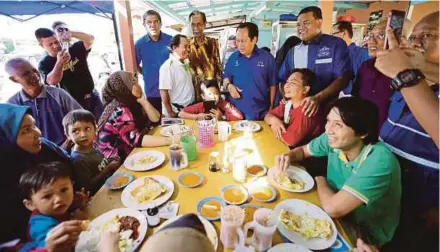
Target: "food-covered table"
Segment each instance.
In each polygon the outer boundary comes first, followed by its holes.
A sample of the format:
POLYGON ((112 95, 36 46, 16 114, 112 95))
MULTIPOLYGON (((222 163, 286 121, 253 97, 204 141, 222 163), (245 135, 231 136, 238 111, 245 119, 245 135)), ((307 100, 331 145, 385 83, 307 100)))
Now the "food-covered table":
MULTIPOLYGON (((123 164, 117 172, 127 172, 132 174, 136 178, 151 175, 162 175, 172 180, 174 184, 174 191, 170 200, 180 203, 178 215, 189 213, 197 213, 197 205, 201 199, 210 196, 221 196, 221 188, 231 184, 240 184, 234 180, 231 172, 227 173, 222 173, 222 171, 213 172, 209 171, 209 157, 211 152, 218 151, 221 157, 223 155, 225 142, 219 142, 216 134, 215 139, 216 143, 213 147, 207 148, 197 147, 198 156, 195 161, 190 161, 187 168, 177 171, 171 170, 169 160, 169 146, 150 148, 136 148, 131 154, 147 150, 155 150, 164 153, 166 158, 162 165, 155 169, 147 171, 139 172, 128 170, 123 164), (196 171, 203 174, 204 179, 202 184, 194 188, 186 188, 178 184, 178 176, 182 173, 187 171, 196 171)), ((247 136, 245 137, 242 132, 233 131, 228 140, 229 144, 235 146, 234 153, 241 152, 247 155, 248 164, 262 164, 269 168, 273 166, 275 156, 289 151, 288 147, 283 143, 275 138, 269 126, 262 122, 256 122, 261 126, 261 130, 252 134, 251 138, 247 136)), ((88 217, 92 219, 112 209, 125 207, 121 201, 121 194, 122 190, 110 190, 104 185, 96 194, 91 201, 87 209, 88 217)), ((318 195, 315 187, 311 190, 304 193, 291 193, 276 187, 277 195, 275 200, 269 203, 258 202, 250 197, 247 202, 256 205, 272 209, 279 203, 286 199, 301 199, 320 206, 318 195)), ((350 242, 341 224, 338 220, 334 220, 339 233, 344 237, 344 239, 350 242)), ((278 244, 284 242, 278 230, 274 233, 273 244, 278 244)), ((212 222, 219 237, 220 235, 220 220, 212 222)), ((197 133, 197 127, 194 121, 186 120, 185 124, 192 127, 197 133)), ((161 127, 158 127, 152 130, 151 134, 159 136, 161 127)), ((149 228, 147 234, 147 238, 153 234, 156 228, 149 228)), ((217 251, 223 251, 223 247, 220 241, 217 251)))

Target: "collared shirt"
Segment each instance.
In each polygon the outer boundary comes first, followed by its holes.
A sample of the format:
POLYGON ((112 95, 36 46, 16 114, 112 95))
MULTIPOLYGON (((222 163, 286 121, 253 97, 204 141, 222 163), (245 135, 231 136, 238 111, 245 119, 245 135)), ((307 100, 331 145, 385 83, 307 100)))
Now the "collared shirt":
MULTIPOLYGON (((169 90, 170 100, 171 104, 176 104, 183 107, 187 106, 194 102, 195 97, 194 88, 192 82, 192 78, 190 72, 190 68, 188 63, 183 63, 172 54, 171 53, 169 57, 160 68, 159 81, 159 90, 169 90)), ((164 115, 169 115, 164 105, 162 111, 164 115)), ((174 111, 178 113, 178 109, 172 106, 174 111)))
POLYGON ((37 127, 41 130, 43 137, 59 145, 60 145, 66 140, 62 122, 64 116, 70 111, 82 108, 78 102, 70 96, 67 92, 60 88, 44 85, 41 92, 37 98, 33 99, 29 98, 27 94, 22 90, 13 96, 8 101, 8 103, 20 105, 29 106, 32 111, 32 115, 35 119, 37 127))
POLYGON ((204 43, 198 44, 195 37, 190 39, 190 48, 189 59, 192 72, 194 87, 196 94, 197 101, 201 99, 201 91, 200 86, 203 81, 213 79, 221 80, 222 72, 222 67, 220 59, 219 47, 217 39, 204 36, 204 43))
POLYGON ((346 43, 342 39, 332 36, 324 34, 320 34, 313 40, 306 44, 304 42, 289 50, 279 71, 278 75, 280 82, 285 82, 295 68, 302 68, 306 67, 315 73, 316 77, 316 80, 311 87, 311 95, 316 94, 328 87, 332 82, 343 75, 343 74, 352 70, 349 54, 346 43), (301 55, 294 55, 297 53, 301 53, 301 55))
MULTIPOLYGON (((412 196, 420 204, 427 206, 438 206, 439 202, 439 150, 432 139, 418 122, 409 108, 401 92, 396 91, 391 98, 391 102, 389 110, 389 115, 382 127, 380 133, 380 138, 391 150, 395 154, 408 162, 408 167, 402 167, 412 169, 409 172, 413 174, 411 182, 411 191, 419 192, 412 196)), ((431 86, 437 97, 439 94, 439 84, 431 86)))
POLYGON ((242 90, 240 99, 230 99, 231 101, 238 109, 242 111, 246 120, 262 120, 270 107, 270 95, 269 91, 270 87, 277 85, 276 72, 276 67, 274 57, 267 51, 255 47, 250 57, 248 58, 241 54, 237 49, 229 58, 225 68, 224 78, 228 78, 237 87, 242 90))
POLYGON ((136 59, 137 66, 142 63, 142 73, 144 81, 144 88, 147 97, 160 97, 159 86, 159 70, 162 64, 168 59, 170 51, 169 49, 169 45, 172 38, 170 35, 161 32, 158 40, 156 41, 152 40, 148 34, 145 35, 138 40, 135 45, 136 59))
POLYGON ((381 126, 385 121, 388 116, 388 112, 390 101, 391 96, 393 95, 393 91, 390 86, 392 80, 388 77, 376 69, 374 65, 376 60, 375 57, 364 62, 361 66, 358 72, 353 89, 353 95, 359 95, 361 98, 369 100, 377 106, 378 110, 378 129, 380 130, 381 126))
POLYGON ((386 146, 381 142, 364 146, 357 158, 353 161, 349 161, 344 153, 340 150, 331 148, 328 143, 328 135, 325 133, 308 143, 307 147, 311 155, 315 157, 328 156, 327 175, 327 181, 330 187, 335 191, 344 190, 359 199, 364 203, 355 209, 352 213, 358 226, 360 227, 372 244, 380 246, 391 240, 399 222, 400 212, 401 190, 401 172, 399 164, 396 158, 386 146))
MULTIPOLYGON (((370 59, 370 57, 368 53, 368 49, 357 46, 353 41, 348 47, 349 54, 351 61, 352 65, 352 69, 354 76, 356 76, 363 62, 369 59, 370 59)), ((353 81, 350 81, 348 85, 343 91, 345 95, 351 94, 353 87, 353 81)))

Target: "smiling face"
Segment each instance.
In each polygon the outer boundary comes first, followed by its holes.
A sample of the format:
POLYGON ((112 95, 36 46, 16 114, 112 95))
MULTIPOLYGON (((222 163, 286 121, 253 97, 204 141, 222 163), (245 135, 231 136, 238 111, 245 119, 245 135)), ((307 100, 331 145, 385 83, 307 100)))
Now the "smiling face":
POLYGON ((71 179, 66 177, 55 179, 52 183, 44 186, 39 190, 37 192, 33 192, 31 199, 25 199, 24 202, 25 206, 31 211, 38 210, 40 213, 51 216, 60 216, 65 213, 72 204, 74 195, 73 191, 73 187, 71 179))
POLYGON ((297 29, 298 36, 304 41, 309 41, 313 39, 321 32, 322 20, 314 18, 313 12, 302 13, 298 18, 297 29))
POLYGON ((35 126, 35 121, 31 115, 27 114, 23 117, 18 133, 16 141, 17 145, 22 149, 27 152, 34 154, 40 152, 42 147, 41 142, 41 131, 35 126))
POLYGON ((385 40, 385 36, 386 32, 385 33, 386 26, 386 22, 382 22, 375 26, 371 31, 369 35, 369 38, 367 42, 368 50, 370 57, 376 57, 376 54, 378 50, 382 50, 384 47, 385 40))
POLYGON ((422 52, 424 55, 426 61, 432 63, 439 64, 439 36, 438 32, 439 28, 439 23, 438 16, 433 15, 430 17, 425 18, 415 26, 413 31, 410 37, 411 45, 414 48, 422 52))
POLYGON ((291 74, 286 83, 284 86, 284 96, 289 99, 295 100, 301 100, 305 97, 306 97, 310 89, 310 86, 306 86, 305 87, 302 73, 298 72, 293 72, 295 73, 291 74))
POLYGON ((215 104, 219 104, 218 103, 220 99, 220 92, 218 88, 214 87, 210 87, 206 89, 205 89, 203 94, 202 95, 203 100, 215 100, 215 104))
POLYGON ((36 97, 40 94, 42 89, 42 85, 40 82, 40 74, 37 69, 32 66, 29 62, 22 62, 14 67, 9 74, 11 74, 10 79, 14 82, 19 83, 22 87, 25 93, 32 98, 36 97))
POLYGON ((197 38, 203 36, 206 24, 204 23, 203 16, 199 14, 198 14, 191 16, 191 27, 193 35, 197 38))
POLYGON ((332 108, 327 116, 327 121, 325 127, 325 131, 328 136, 328 142, 330 147, 335 149, 339 149, 343 151, 347 151, 351 150, 354 146, 359 146, 359 144, 363 144, 361 136, 357 135, 353 129, 346 125, 342 119, 338 108, 332 108))
POLYGON ((188 58, 189 56, 189 43, 187 39, 183 37, 181 37, 179 46, 174 46, 173 51, 179 58, 179 59, 184 60, 188 58))

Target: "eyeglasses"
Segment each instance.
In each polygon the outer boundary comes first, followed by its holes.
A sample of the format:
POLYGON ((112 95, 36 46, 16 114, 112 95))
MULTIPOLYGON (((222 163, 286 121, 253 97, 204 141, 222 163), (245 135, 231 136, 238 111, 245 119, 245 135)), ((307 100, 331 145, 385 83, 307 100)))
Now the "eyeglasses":
POLYGON ((411 44, 415 43, 416 41, 420 41, 421 44, 425 44, 427 40, 432 39, 430 38, 434 38, 439 35, 438 34, 434 32, 425 32, 427 33, 423 33, 418 36, 415 35, 411 35, 408 39, 408 43, 411 44))
POLYGON ((376 33, 370 32, 365 39, 366 40, 375 39, 376 41, 381 40, 385 40, 385 34, 386 36, 385 32, 380 32, 376 33))
POLYGON ((65 31, 66 32, 70 30, 67 28, 60 27, 56 29, 58 30, 56 31, 60 32, 64 32, 65 31))

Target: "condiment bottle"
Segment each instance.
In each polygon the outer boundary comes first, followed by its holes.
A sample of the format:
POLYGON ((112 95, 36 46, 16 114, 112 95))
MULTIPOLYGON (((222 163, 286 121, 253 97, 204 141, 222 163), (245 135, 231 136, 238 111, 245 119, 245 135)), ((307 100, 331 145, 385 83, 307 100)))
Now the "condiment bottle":
POLYGON ((218 158, 218 154, 220 153, 216 152, 212 152, 210 155, 209 164, 209 171, 213 172, 217 172, 219 169, 218 158))
POLYGON ((160 222, 159 212, 159 208, 157 206, 153 206, 155 207, 149 208, 147 210, 147 217, 148 225, 151 227, 157 227, 160 222))

